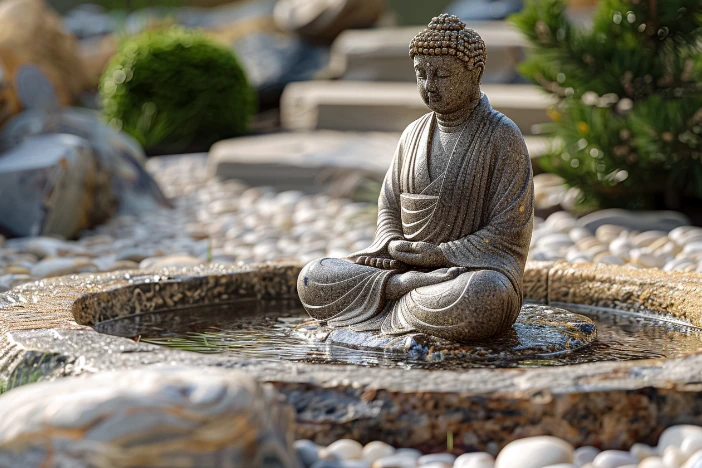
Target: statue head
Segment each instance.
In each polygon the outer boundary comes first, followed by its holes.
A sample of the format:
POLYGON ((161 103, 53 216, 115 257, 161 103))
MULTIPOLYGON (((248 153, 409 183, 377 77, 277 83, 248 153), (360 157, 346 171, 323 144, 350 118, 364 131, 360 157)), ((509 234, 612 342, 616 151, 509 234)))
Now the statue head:
POLYGON ((458 111, 480 96, 480 83, 484 70, 487 53, 483 40, 474 30, 466 28, 466 24, 454 15, 443 14, 438 17, 433 18, 427 28, 421 32, 411 41, 409 53, 414 62, 419 93, 426 104, 431 110, 441 114, 447 114, 458 111))

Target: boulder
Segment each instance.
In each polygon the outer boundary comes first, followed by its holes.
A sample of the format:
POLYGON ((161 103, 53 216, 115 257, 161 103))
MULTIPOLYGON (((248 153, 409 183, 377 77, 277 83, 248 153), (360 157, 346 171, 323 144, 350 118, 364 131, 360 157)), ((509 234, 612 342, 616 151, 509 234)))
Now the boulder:
MULTIPOLYGON (((24 66, 31 65, 37 67, 52 86, 58 101, 61 105, 68 105, 76 101, 80 95, 89 85, 89 80, 82 61, 78 53, 75 37, 65 32, 61 18, 47 6, 43 0, 2 0, 0 4, 0 65, 8 77, 6 81, 19 93, 18 88, 25 86, 19 72, 24 66)), ((32 94, 30 89, 27 94, 32 94)))
POLYGON ((12 390, 0 398, 0 465, 32 468, 46 466, 69 466, 77 468, 100 466, 135 466, 146 467, 167 466, 194 467, 211 466, 296 468, 293 452, 293 412, 272 388, 259 385, 245 374, 232 371, 164 367, 129 371, 104 373, 84 378, 73 378, 33 384, 12 390))
POLYGON ((33 137, 0 156, 0 232, 15 236, 33 236, 52 233, 68 237, 92 225, 106 220, 113 213, 115 205, 108 183, 100 178, 95 157, 88 141, 73 135, 58 134, 33 137), (96 198, 103 202, 95 203, 96 198))
MULTIPOLYGON (((12 119, 0 133, 0 151, 22 147, 23 142, 40 135, 57 134, 68 134, 77 136, 89 145, 96 172, 96 179, 101 187, 89 205, 95 214, 89 216, 90 219, 103 220, 116 210, 121 214, 134 214, 170 205, 151 175, 143 168, 146 158, 140 145, 129 136, 114 129, 100 120, 98 114, 89 110, 77 108, 65 108, 57 111, 31 110, 24 112, 12 119)), ((65 236, 72 236, 75 231, 65 231, 59 232, 41 230, 33 234, 61 234, 65 236)), ((39 157, 22 149, 27 159, 39 157)), ((0 153, 0 169, 6 156, 0 153)), ((10 187, 2 186, 2 194, 6 193, 10 187)), ((65 138, 59 141, 76 141, 65 138)), ((67 210, 71 206, 66 206, 61 209, 67 210)))
POLYGON ((374 25, 385 11, 385 0, 280 0, 275 7, 274 16, 277 26, 284 31, 293 32, 308 40, 319 43, 331 43, 343 30, 365 28, 374 25))

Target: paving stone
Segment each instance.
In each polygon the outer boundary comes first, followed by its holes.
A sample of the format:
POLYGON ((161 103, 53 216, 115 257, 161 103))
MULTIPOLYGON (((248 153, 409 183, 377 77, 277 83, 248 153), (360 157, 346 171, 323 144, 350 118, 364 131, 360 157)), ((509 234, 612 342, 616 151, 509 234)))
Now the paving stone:
MULTIPOLYGON (((388 83, 337 81, 311 81, 290 84, 286 88, 281 99, 281 122, 284 128, 290 130, 305 130, 318 129, 333 130, 401 132, 411 123, 429 111, 417 92, 416 83, 388 83)), ((533 134, 532 127, 550 121, 545 111, 554 101, 533 85, 488 85, 480 87, 488 97, 493 108, 505 114, 516 123, 524 135, 533 134)))
MULTIPOLYGON (((383 28, 368 30, 349 30, 342 33, 333 44, 330 63, 330 75, 347 80, 399 82, 414 82, 416 77, 412 62, 408 56, 408 45, 415 35, 422 30, 425 26, 412 26, 395 28, 383 28)), ((521 34, 504 21, 471 22, 468 26, 480 34, 486 44, 489 54, 483 79, 483 83, 508 83, 520 79, 516 67, 523 60, 526 42, 521 34)))

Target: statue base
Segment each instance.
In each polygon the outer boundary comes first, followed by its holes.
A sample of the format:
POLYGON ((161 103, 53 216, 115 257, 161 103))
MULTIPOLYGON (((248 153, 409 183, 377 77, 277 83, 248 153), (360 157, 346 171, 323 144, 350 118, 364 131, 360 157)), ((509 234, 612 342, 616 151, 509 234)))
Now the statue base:
POLYGON ((502 364, 511 360, 516 363, 532 356, 554 356, 584 348, 593 342, 597 335, 595 323, 587 317, 554 307, 539 305, 524 305, 516 322, 510 330, 502 334, 480 342, 464 343, 453 342, 423 334, 411 334, 396 336, 388 336, 373 332, 356 332, 346 328, 333 329, 315 322, 310 322, 299 327, 295 332, 296 336, 309 340, 353 349, 379 351, 395 355, 405 355, 409 358, 427 361, 438 361, 450 358, 457 358, 463 360, 493 362, 502 364))

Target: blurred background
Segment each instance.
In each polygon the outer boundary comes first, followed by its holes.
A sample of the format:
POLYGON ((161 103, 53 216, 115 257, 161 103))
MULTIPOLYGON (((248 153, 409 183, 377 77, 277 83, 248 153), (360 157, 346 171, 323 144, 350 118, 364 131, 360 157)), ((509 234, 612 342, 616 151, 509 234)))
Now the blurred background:
MULTIPOLYGON (((323 206, 330 200, 347 200, 367 216, 364 234, 344 247, 344 252, 372 237, 375 199, 402 130, 427 111, 416 91, 414 71, 407 52, 409 41, 435 16, 443 12, 457 15, 484 38, 489 53, 482 87, 493 107, 509 116, 524 134, 535 171, 537 225, 553 213, 565 212, 574 219, 589 215, 594 227, 618 220, 634 232, 702 222, 702 105, 701 80, 702 0, 287 0, 110 0, 87 2, 76 0, 0 0, 0 234, 9 237, 51 235, 72 238, 119 215, 140 216, 149 210, 178 206, 178 196, 220 183, 232 190, 197 196, 219 225, 200 228, 220 232, 229 208, 211 208, 212 202, 239 196, 235 183, 266 193, 296 192, 295 197, 317 196, 323 206)), ((238 252, 235 259, 252 257, 238 252)), ((327 246, 327 253, 343 254, 327 246)))

